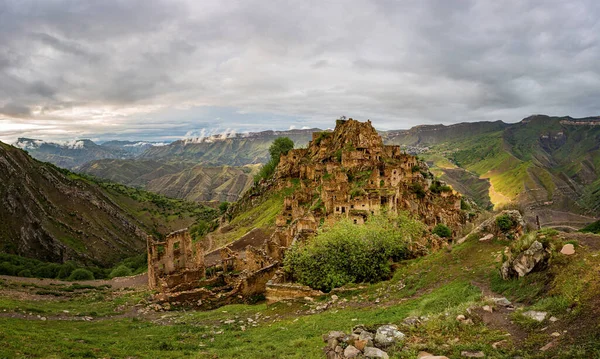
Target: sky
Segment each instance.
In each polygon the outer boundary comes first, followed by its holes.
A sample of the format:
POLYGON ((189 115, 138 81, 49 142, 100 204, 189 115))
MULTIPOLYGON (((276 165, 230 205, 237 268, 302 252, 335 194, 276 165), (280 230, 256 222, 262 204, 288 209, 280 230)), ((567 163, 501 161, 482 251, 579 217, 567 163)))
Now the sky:
POLYGON ((449 124, 468 121, 495 121, 516 122, 532 114, 580 117, 600 115, 600 1, 448 0, 363 1, 359 0, 316 1, 107 0, 97 1, 61 0, 0 0, 0 141, 13 142, 19 137, 58 140, 89 138, 97 140, 118 139, 169 141, 204 132, 278 130, 309 127, 332 128, 335 119, 343 115, 361 120, 371 119, 376 129, 406 129, 419 124, 449 124))

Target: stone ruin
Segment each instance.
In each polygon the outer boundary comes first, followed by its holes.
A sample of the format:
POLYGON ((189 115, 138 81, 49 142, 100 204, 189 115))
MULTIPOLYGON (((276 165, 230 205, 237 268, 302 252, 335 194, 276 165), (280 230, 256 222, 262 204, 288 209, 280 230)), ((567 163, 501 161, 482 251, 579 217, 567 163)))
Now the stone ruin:
POLYGON ((449 187, 433 192, 434 184, 438 189, 445 184, 434 180, 425 162, 401 151, 400 146, 386 146, 369 121, 363 123, 350 119, 337 121, 335 131, 315 133, 307 148, 291 150, 281 157, 273 179, 248 191, 239 203, 251 205, 253 198, 261 197, 263 192, 294 185, 293 193, 284 199, 282 212, 277 216, 274 231, 261 248, 249 246, 243 251, 235 251, 226 246, 219 251, 220 262, 204 266, 204 252, 199 244, 193 244, 187 231, 180 231, 170 234, 163 243, 149 239, 148 251, 150 288, 159 290, 158 299, 172 302, 189 303, 206 307, 238 301, 266 292, 267 298, 299 297, 316 293, 309 288, 289 284, 281 273, 275 274, 286 251, 294 242, 310 240, 322 223, 333 223, 344 216, 360 226, 372 215, 383 212, 394 213, 405 211, 413 214, 431 227, 443 222, 456 232, 460 224, 465 223, 466 217, 460 208, 461 196, 449 187))
MULTIPOLYGON (((299 182, 299 188, 290 196, 285 198, 283 211, 276 219, 277 230, 267 243, 267 253, 274 258, 281 259, 286 249, 296 240, 303 240, 314 234, 321 223, 332 223, 343 217, 349 218, 357 225, 364 224, 369 215, 378 214, 382 212, 395 213, 402 211, 410 212, 432 227, 439 223, 447 224, 456 234, 460 225, 466 222, 465 214, 461 210, 461 195, 447 187, 437 193, 432 192, 434 181, 426 163, 411 155, 402 152, 399 145, 384 145, 381 137, 368 121, 363 123, 350 119, 338 120, 334 132, 316 132, 306 149, 293 149, 281 157, 275 176, 280 180, 293 179, 299 182)), ((446 183, 437 181, 438 189, 446 183)))
POLYGON ((254 296, 264 293, 267 280, 271 280, 279 264, 268 256, 265 251, 248 245, 243 253, 235 252, 226 247, 219 249, 220 262, 209 266, 205 266, 205 253, 201 242, 194 243, 187 229, 183 229, 169 234, 164 241, 158 241, 149 235, 148 242, 148 280, 149 288, 158 292, 153 298, 158 302, 168 302, 173 305, 195 306, 209 309, 222 305, 231 303, 242 302, 254 296))

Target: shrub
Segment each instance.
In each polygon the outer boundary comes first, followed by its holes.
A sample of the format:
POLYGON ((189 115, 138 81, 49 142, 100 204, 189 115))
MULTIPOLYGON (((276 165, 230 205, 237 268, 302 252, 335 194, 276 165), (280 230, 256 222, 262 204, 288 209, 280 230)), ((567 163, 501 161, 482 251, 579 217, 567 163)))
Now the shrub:
POLYGON ((72 281, 77 280, 93 280, 94 276, 92 272, 88 270, 80 268, 79 269, 75 269, 68 278, 68 280, 72 281))
POLYGON ((424 227, 422 223, 411 219, 403 215, 393 217, 383 216, 370 216, 365 225, 355 225, 349 219, 345 219, 322 231, 308 243, 300 243, 293 246, 288 250, 284 259, 284 269, 286 273, 299 282, 319 290, 328 291, 347 283, 374 282, 388 278, 391 274, 390 260, 400 260, 405 258, 409 255, 407 244, 414 238, 420 237, 423 233, 424 227))
POLYGON ((417 198, 422 199, 426 196, 426 193, 423 187, 420 183, 413 183, 411 186, 411 188, 412 192, 416 194, 417 198))
POLYGON ((501 231, 505 232, 509 230, 513 227, 514 224, 512 220, 508 215, 504 214, 505 215, 501 215, 496 218, 496 224, 501 231))
POLYGON ((119 277, 131 276, 132 274, 132 272, 130 268, 124 265, 119 265, 119 266, 112 270, 110 274, 110 278, 119 277))
POLYGON ((449 238, 452 236, 452 232, 449 227, 444 224, 440 224, 442 223, 436 225, 432 231, 432 233, 437 235, 442 238, 449 238))
POLYGON ((225 213, 229 207, 230 203, 225 201, 219 204, 219 210, 221 214, 225 213))
POLYGON ((20 277, 32 277, 32 273, 29 269, 25 269, 18 272, 17 276, 18 275, 20 277))

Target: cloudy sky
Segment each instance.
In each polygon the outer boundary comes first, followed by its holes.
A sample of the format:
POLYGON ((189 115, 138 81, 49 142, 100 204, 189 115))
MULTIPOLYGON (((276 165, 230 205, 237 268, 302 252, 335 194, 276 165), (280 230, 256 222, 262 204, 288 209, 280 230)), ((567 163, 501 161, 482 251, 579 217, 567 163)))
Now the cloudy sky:
POLYGON ((169 140, 206 131, 282 129, 332 126, 334 119, 342 115, 363 120, 370 119, 378 129, 399 129, 424 124, 488 120, 515 122, 533 113, 580 117, 600 114, 600 1, 446 0, 231 1, 111 0, 93 1, 65 0, 0 0, 0 140, 13 141, 20 136, 55 140, 76 138, 169 140))

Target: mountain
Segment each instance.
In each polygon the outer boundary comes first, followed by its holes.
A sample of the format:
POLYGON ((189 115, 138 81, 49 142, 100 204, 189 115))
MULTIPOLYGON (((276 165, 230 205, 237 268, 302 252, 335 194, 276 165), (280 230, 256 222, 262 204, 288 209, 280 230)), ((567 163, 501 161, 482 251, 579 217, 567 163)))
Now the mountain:
POLYGON ((41 161, 52 163, 62 168, 75 169, 87 162, 100 159, 111 158, 131 158, 140 154, 150 147, 160 145, 164 145, 163 143, 120 141, 110 141, 99 145, 89 139, 85 139, 62 142, 48 142, 40 140, 25 138, 19 138, 14 145, 26 151, 33 157, 41 161))
POLYGON ((319 129, 302 129, 300 130, 252 132, 227 136, 219 135, 194 139, 188 139, 176 141, 166 146, 149 148, 139 158, 168 161, 191 161, 195 163, 211 166, 219 166, 223 165, 234 166, 243 166, 249 164, 265 163, 268 159, 268 149, 275 138, 282 137, 288 137, 294 141, 296 147, 305 146, 311 138, 313 132, 319 129))
POLYGON ((223 201, 232 202, 237 201, 243 192, 249 188, 260 165, 249 165, 242 167, 234 167, 226 166, 214 167, 198 165, 190 162, 164 161, 137 159, 122 160, 110 159, 89 162, 79 168, 80 172, 101 178, 131 186, 137 187, 173 198, 177 198, 200 202, 213 201, 223 201))
POLYGON ((87 264, 108 266, 124 258, 145 252, 147 232, 159 237, 174 230, 191 225, 201 218, 214 218, 214 211, 196 204, 174 200, 109 183, 99 184, 47 163, 43 163, 33 159, 24 151, 0 142, 0 245, 3 252, 55 262, 63 262, 70 259, 87 264))
POLYGON ((475 199, 482 206, 496 206, 517 205, 524 209, 529 223, 536 226, 536 215, 542 225, 577 229, 594 220, 600 212, 600 117, 576 119, 569 117, 553 117, 542 115, 535 115, 509 125, 496 122, 488 123, 470 123, 447 126, 422 126, 406 131, 398 131, 393 138, 394 143, 424 147, 422 155, 432 166, 432 170, 463 193, 475 199))

